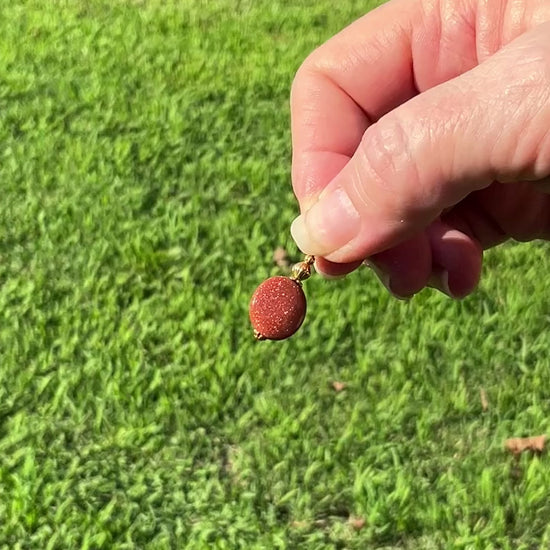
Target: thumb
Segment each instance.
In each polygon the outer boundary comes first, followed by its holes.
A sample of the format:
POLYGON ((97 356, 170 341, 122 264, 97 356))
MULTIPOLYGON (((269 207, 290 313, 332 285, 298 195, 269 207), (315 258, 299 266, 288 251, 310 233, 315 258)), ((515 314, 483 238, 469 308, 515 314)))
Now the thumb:
POLYGON ((306 211, 293 222, 291 230, 295 240, 303 252, 324 257, 335 262, 349 262, 361 259, 391 247, 425 228, 445 209, 453 206, 471 192, 487 186, 493 181, 511 182, 521 180, 537 181, 550 175, 550 24, 543 24, 514 41, 483 63, 460 76, 415 97, 389 113, 367 129, 355 154, 306 211))

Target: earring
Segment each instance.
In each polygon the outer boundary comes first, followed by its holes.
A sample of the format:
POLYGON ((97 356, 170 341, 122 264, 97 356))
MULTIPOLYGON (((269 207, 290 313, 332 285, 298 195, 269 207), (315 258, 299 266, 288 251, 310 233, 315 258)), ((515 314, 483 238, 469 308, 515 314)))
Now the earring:
POLYGON ((269 278, 259 285, 252 296, 249 308, 249 316, 254 332, 254 337, 258 340, 283 340, 293 335, 300 327, 304 320, 307 308, 306 299, 302 286, 302 282, 311 276, 311 269, 315 261, 314 255, 306 255, 303 261, 293 265, 291 276, 277 276, 269 278))

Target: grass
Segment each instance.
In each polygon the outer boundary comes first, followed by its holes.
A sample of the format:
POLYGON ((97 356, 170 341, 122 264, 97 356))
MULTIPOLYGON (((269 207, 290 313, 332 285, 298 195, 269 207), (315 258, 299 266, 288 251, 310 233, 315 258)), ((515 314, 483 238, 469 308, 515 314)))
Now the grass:
POLYGON ((374 4, 362 1, 296 0, 75 1, 0 0, 0 316, 0 549, 169 549, 297 549, 531 549, 550 546, 549 458, 522 455, 517 462, 502 450, 505 438, 550 432, 550 336, 548 332, 548 250, 546 244, 512 245, 488 254, 482 288, 459 304, 427 290, 407 304, 391 300, 365 269, 341 281, 308 280, 310 310, 301 334, 284 343, 254 343, 246 315, 250 293, 264 277, 278 272, 270 257, 279 244, 294 252, 287 229, 297 210, 289 182, 290 165, 288 92, 295 70, 312 49, 374 4), (490 407, 484 412, 479 395, 485 389, 490 407), (346 382, 346 390, 334 392, 332 381, 346 382), (353 527, 350 517, 365 520, 363 528, 353 527))

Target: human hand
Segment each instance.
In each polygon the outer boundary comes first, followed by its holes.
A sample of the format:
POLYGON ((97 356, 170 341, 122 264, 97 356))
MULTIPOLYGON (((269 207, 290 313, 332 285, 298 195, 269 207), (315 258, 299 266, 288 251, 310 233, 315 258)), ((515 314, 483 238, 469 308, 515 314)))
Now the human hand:
POLYGON ((409 297, 429 284, 456 298, 467 296, 477 285, 481 271, 483 250, 508 240, 550 239, 550 162, 550 2, 546 0, 392 0, 346 28, 310 55, 296 75, 292 91, 293 185, 302 213, 292 224, 292 235, 303 252, 318 256, 317 269, 328 275, 346 274, 368 258, 387 287, 397 296, 409 297))

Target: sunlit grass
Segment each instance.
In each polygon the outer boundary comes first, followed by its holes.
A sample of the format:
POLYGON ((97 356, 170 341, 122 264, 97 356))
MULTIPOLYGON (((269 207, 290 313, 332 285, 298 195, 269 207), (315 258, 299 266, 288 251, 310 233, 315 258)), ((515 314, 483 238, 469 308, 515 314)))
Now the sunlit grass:
POLYGON ((374 4, 366 2, 293 1, 73 2, 0 2, 0 208, 3 223, 0 235, 0 548, 313 548, 533 548, 550 544, 549 459, 522 456, 518 465, 502 450, 504 438, 549 432, 550 338, 548 331, 547 245, 513 246, 489 255, 483 285, 475 295, 459 304, 427 291, 406 304, 392 300, 365 269, 337 282, 308 280, 309 314, 302 331, 287 343, 254 342, 247 319, 248 296, 264 277, 277 272, 270 255, 280 244, 296 255, 287 230, 297 210, 290 186, 289 88, 296 68, 312 49, 374 4), (483 412, 479 389, 486 390, 490 408, 483 412), (346 390, 334 392, 332 381, 346 382, 346 390))

